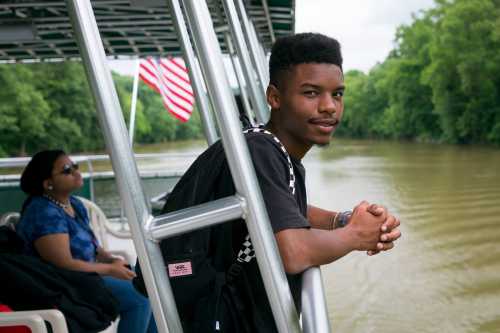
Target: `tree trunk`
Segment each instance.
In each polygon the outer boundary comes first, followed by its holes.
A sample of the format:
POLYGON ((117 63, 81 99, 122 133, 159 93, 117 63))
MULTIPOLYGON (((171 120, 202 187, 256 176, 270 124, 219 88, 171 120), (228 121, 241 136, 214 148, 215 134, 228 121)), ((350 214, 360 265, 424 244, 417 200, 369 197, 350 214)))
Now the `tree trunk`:
POLYGON ((26 156, 26 141, 24 138, 21 142, 21 148, 20 146, 19 156, 23 157, 26 156))

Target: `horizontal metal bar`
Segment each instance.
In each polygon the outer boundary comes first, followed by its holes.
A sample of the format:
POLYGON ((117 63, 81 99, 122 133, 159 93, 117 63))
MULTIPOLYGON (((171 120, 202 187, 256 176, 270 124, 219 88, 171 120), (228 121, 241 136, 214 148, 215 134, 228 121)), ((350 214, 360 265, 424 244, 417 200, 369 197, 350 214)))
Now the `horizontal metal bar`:
POLYGON ((220 223, 244 217, 246 204, 244 198, 237 196, 231 196, 199 205, 159 216, 154 218, 150 226, 146 228, 153 240, 159 241, 165 238, 176 236, 190 231, 215 225, 220 223))
MULTIPOLYGON (((141 179, 169 178, 180 178, 185 173, 181 171, 144 171, 139 173, 141 179)), ((100 179, 115 179, 115 175, 114 171, 104 171, 102 172, 82 173, 82 177, 85 179, 90 178, 95 180, 100 179)), ((0 187, 8 187, 6 182, 14 182, 17 186, 21 176, 20 174, 11 174, 9 175, 0 175, 0 187)))
MULTIPOLYGON (((139 25, 144 26, 148 26, 150 25, 162 27, 166 30, 167 26, 171 26, 172 22, 171 18, 165 17, 157 18, 156 15, 152 14, 149 20, 145 19, 138 19, 131 15, 129 20, 123 19, 116 19, 111 15, 107 17, 102 16, 98 21, 99 27, 110 26, 116 27, 121 26, 131 27, 132 26, 136 27, 139 25)), ((54 22, 48 21, 38 22, 35 18, 34 22, 36 25, 37 29, 58 28, 70 28, 71 26, 69 20, 53 21, 54 22)), ((217 23, 224 23, 217 20, 214 21, 217 23)))
MULTIPOLYGON (((104 40, 110 42, 132 41, 137 42, 143 42, 146 38, 148 42, 156 41, 163 42, 173 42, 177 40, 177 37, 171 33, 166 33, 160 36, 147 36, 143 35, 137 36, 108 37, 104 37, 104 40)), ((67 39, 54 39, 49 38, 45 39, 39 39, 35 41, 31 42, 24 42, 23 45, 28 46, 32 46, 34 47, 39 45, 44 46, 51 44, 57 46, 61 44, 66 45, 73 42, 67 39)), ((53 31, 47 31, 42 34, 53 34, 53 31)), ((8 46, 2 50, 9 50, 8 46)), ((39 31, 37 35, 40 35, 39 31)), ((12 45, 10 48, 14 48, 12 45)), ((15 44, 10 44, 11 45, 15 44)))
POLYGON ((11 1, 10 3, 2 4, 0 5, 0 9, 5 8, 9 9, 10 8, 31 7, 36 7, 34 8, 41 7, 57 7, 55 6, 61 7, 65 6, 65 3, 60 1, 46 2, 42 4, 42 3, 35 1, 31 2, 19 3, 15 1, 11 1))
MULTIPOLYGON (((0 64, 7 63, 34 63, 47 62, 54 63, 66 61, 79 61, 81 60, 80 56, 76 52, 71 54, 65 53, 64 56, 58 55, 54 50, 54 54, 37 54, 34 56, 13 54, 4 55, 0 57, 0 64)), ((128 51, 122 51, 118 54, 108 54, 108 59, 123 58, 128 57, 132 59, 136 59, 138 55, 139 57, 158 56, 164 56, 167 51, 170 56, 182 56, 182 54, 177 50, 170 49, 166 51, 157 51, 145 50, 138 53, 132 50, 128 51)))
MULTIPOLYGON (((196 158, 199 154, 189 153, 147 153, 143 154, 135 154, 134 156, 136 160, 146 159, 151 158, 192 158, 196 158)), ((20 157, 16 158, 0 158, 0 168, 15 167, 21 167, 26 165, 31 159, 31 157, 20 157)), ((93 161, 105 161, 110 159, 109 155, 103 155, 79 155, 71 156, 71 159, 76 162, 93 161)))
MULTIPOLYGON (((17 52, 30 52, 34 53, 47 52, 60 52, 59 55, 61 55, 65 52, 67 53, 69 52, 74 53, 78 52, 78 48, 75 46, 59 47, 47 47, 45 45, 41 46, 37 46, 33 47, 31 46, 20 48, 14 48, 10 49, 6 48, 4 50, 10 53, 17 52)), ((128 50, 133 48, 142 49, 150 49, 159 47, 166 48, 173 48, 179 45, 173 42, 169 43, 155 44, 136 44, 116 45, 112 45, 108 43, 104 40, 105 48, 108 53, 117 53, 112 50, 128 50)), ((35 54, 30 55, 34 56, 35 54)))
MULTIPOLYGON (((129 27, 133 27, 137 28, 139 26, 146 27, 151 25, 156 26, 162 26, 172 24, 171 20, 165 19, 160 19, 156 20, 135 20, 121 21, 123 20, 115 21, 105 21, 103 20, 99 22, 100 27, 110 26, 115 27, 119 27, 124 26, 129 27)), ((43 29, 46 28, 70 28, 72 25, 68 22, 52 23, 47 23, 37 24, 37 28, 43 29)))
MULTIPOLYGON (((126 19, 140 19, 157 17, 159 19, 171 19, 170 15, 167 13, 150 13, 149 14, 147 10, 143 10, 145 14, 138 14, 116 15, 113 12, 109 14, 95 15, 97 21, 110 18, 119 20, 126 19)), ((69 20, 66 16, 54 16, 52 17, 37 17, 32 20, 36 23, 43 23, 54 22, 56 23, 61 22, 65 22, 69 20)))
MULTIPOLYGON (((293 10, 289 7, 279 6, 274 6, 270 5, 269 8, 271 12, 275 11, 284 12, 290 12, 293 10)), ((250 12, 254 10, 262 10, 262 7, 258 5, 257 6, 253 5, 248 5, 250 6, 246 6, 247 10, 247 12, 250 12)))

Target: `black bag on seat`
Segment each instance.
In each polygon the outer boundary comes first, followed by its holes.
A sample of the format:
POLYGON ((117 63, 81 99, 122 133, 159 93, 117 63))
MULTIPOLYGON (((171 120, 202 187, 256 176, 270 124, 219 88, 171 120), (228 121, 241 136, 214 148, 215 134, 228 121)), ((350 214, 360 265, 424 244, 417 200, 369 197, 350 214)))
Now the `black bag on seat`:
POLYGON ((0 226, 0 253, 21 254, 23 253, 24 242, 16 233, 13 229, 7 226, 0 226))
POLYGON ((55 308, 61 311, 65 316, 70 333, 86 333, 99 332, 107 328, 113 320, 117 319, 119 303, 106 287, 100 276, 96 273, 88 273, 61 269, 32 256, 17 254, 0 253, 0 300, 16 311, 29 310, 50 309, 55 308))

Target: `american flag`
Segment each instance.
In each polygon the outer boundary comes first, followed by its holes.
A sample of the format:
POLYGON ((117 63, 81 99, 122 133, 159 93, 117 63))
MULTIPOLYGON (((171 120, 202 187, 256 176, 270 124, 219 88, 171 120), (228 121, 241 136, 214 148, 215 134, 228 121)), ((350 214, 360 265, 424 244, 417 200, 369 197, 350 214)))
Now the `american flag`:
POLYGON ((164 106, 171 114, 183 122, 189 120, 194 107, 194 94, 190 82, 186 66, 182 58, 155 58, 150 57, 140 60, 139 71, 139 77, 149 86, 156 91, 161 94, 164 106))

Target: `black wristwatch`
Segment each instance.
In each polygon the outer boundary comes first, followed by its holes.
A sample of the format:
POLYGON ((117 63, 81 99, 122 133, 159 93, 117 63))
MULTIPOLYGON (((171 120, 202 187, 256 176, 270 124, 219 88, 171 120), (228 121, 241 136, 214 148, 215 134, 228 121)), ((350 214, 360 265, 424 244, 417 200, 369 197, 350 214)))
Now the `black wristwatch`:
POLYGON ((350 218, 352 214, 352 211, 345 211, 340 213, 337 219, 337 223, 336 227, 339 228, 345 227, 349 222, 350 218))

